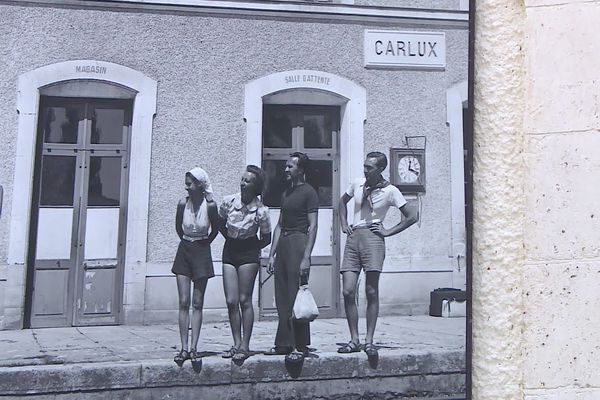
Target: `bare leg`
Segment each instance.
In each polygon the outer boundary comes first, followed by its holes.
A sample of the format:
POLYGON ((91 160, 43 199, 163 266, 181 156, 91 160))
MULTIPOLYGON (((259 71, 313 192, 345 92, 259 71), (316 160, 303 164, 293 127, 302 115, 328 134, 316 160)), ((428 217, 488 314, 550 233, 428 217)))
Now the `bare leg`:
POLYGON ((191 349, 197 349, 197 344, 199 337, 201 327, 202 323, 202 311, 205 291, 206 289, 207 281, 206 277, 194 282, 194 285, 192 303, 193 308, 192 321, 191 328, 192 326, 192 338, 191 349))
POLYGON ((380 273, 375 271, 366 272, 366 283, 365 287, 367 300, 367 309, 366 311, 367 327, 366 343, 372 343, 379 310, 379 303, 378 288, 380 273))
POLYGON ((254 319, 254 311, 252 303, 252 295, 257 274, 260 265, 256 263, 241 265, 238 270, 239 288, 239 298, 242 315, 243 327, 243 339, 242 348, 247 351, 249 351, 249 344, 252 332, 254 319))
POLYGON ((360 342, 358 328, 358 312, 356 302, 357 284, 359 273, 351 271, 346 271, 342 273, 343 281, 343 290, 344 304, 347 321, 351 336, 351 341, 357 344, 361 343, 360 342))
POLYGON ((184 275, 176 275, 179 300, 179 314, 178 319, 180 336, 182 349, 188 351, 189 312, 190 302, 190 287, 191 279, 184 275))
POLYGON ((233 265, 224 263, 223 266, 223 285, 228 311, 230 326, 234 342, 234 347, 239 348, 242 342, 241 329, 240 303, 239 294, 238 272, 233 265))

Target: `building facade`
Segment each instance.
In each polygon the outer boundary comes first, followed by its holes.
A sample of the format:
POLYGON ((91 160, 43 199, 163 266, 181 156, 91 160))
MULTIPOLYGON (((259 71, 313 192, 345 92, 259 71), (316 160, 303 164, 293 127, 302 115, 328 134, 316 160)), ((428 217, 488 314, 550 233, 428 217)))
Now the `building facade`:
MULTIPOLYGON (((362 176, 362 162, 367 152, 377 150, 389 155, 392 147, 423 154, 423 190, 403 193, 419 213, 419 224, 387 240, 387 256, 381 283, 381 312, 391 314, 426 314, 431 290, 438 287, 465 287, 465 225, 463 118, 467 103, 468 12, 462 2, 348 0, 324 2, 211 1, 207 0, 87 2, 58 1, 17 1, 0 5, 3 26, 0 48, 5 63, 0 88, 0 117, 2 212, 0 219, 0 328, 8 329, 27 327, 175 322, 178 296, 170 269, 177 245, 174 223, 177 200, 184 195, 183 174, 194 166, 202 166, 210 174, 217 201, 239 190, 239 180, 246 164, 262 165, 270 179, 265 197, 274 225, 278 216, 278 194, 282 189, 282 164, 291 151, 306 151, 313 161, 308 180, 317 190, 320 200, 318 236, 313 255, 310 283, 324 318, 342 316, 339 268, 345 239, 339 228, 337 201, 352 179, 362 176)), ((206 318, 226 321, 227 315, 220 275, 221 236, 211 245, 217 276, 209 281, 205 302, 206 318)), ((263 319, 275 315, 272 281, 262 267, 256 286, 255 303, 263 319)), ((389 214, 385 225, 396 223, 401 217, 397 209, 389 214)))

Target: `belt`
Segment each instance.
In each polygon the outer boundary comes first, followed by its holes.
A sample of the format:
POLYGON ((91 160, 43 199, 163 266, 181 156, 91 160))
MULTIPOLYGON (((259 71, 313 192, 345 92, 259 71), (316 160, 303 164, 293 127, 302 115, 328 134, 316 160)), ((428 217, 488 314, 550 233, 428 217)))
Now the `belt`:
POLYGON ((308 233, 306 232, 305 232, 297 230, 281 230, 281 236, 285 237, 295 233, 303 234, 305 235, 308 233))
POLYGON ((193 242, 207 240, 209 236, 207 235, 200 236, 198 237, 191 237, 184 234, 183 237, 183 239, 189 242, 193 242))

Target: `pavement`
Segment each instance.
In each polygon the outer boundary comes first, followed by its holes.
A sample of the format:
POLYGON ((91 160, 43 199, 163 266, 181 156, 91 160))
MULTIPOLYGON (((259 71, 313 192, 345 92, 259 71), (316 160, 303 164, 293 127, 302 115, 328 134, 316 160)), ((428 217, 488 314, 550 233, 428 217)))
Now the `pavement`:
MULTIPOLYGON (((233 345, 228 323, 205 323, 202 329, 198 349, 203 355, 202 371, 194 372, 187 361, 181 369, 172 360, 179 346, 178 328, 174 325, 85 327, 30 329, 14 331, 0 331, 0 397, 29 395, 39 399, 88 398, 187 398, 202 396, 209 398, 335 398, 352 398, 351 394, 364 390, 368 381, 371 392, 383 390, 388 398, 457 398, 465 390, 465 318, 438 318, 426 316, 390 316, 379 318, 375 340, 379 350, 379 358, 375 363, 363 353, 340 355, 336 352, 338 345, 349 340, 346 319, 318 319, 311 324, 311 347, 315 349, 299 371, 293 372, 285 364, 282 356, 267 356, 260 353, 272 347, 277 324, 273 321, 259 321, 255 323, 251 344, 252 356, 239 366, 221 358, 221 353, 233 345), (336 384, 323 386, 323 379, 336 384)), ((364 319, 361 319, 360 329, 364 338, 364 319)))

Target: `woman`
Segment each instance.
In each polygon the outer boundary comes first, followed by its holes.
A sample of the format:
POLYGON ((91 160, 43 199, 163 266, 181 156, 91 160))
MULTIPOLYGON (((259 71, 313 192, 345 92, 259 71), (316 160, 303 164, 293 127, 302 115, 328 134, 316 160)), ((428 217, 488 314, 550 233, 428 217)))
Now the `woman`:
POLYGON ((226 240, 223 250, 222 260, 223 268, 223 283, 234 344, 232 348, 223 354, 223 358, 231 358, 235 361, 244 361, 249 355, 249 345, 254 319, 254 312, 252 304, 252 295, 255 281, 259 267, 260 250, 271 243, 271 231, 268 208, 262 204, 258 197, 262 193, 264 186, 264 175, 262 169, 253 165, 248 165, 241 179, 240 188, 240 193, 226 197, 219 208, 220 230, 226 240), (256 235, 260 231, 260 240, 256 235))
POLYGON ((217 207, 212 196, 212 190, 208 174, 201 168, 197 167, 185 173, 185 189, 188 193, 187 197, 182 198, 178 203, 176 217, 176 231, 181 241, 173 264, 172 271, 176 275, 179 299, 179 327, 181 342, 181 350, 173 359, 180 367, 186 359, 190 359, 194 368, 200 368, 201 360, 196 349, 202 322, 202 312, 204 297, 208 279, 214 276, 210 244, 218 233, 218 216, 217 207), (193 284, 193 291, 192 302, 193 310, 191 324, 192 331, 191 338, 191 347, 188 352, 188 343, 190 292, 191 281, 193 284))

